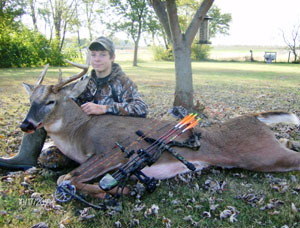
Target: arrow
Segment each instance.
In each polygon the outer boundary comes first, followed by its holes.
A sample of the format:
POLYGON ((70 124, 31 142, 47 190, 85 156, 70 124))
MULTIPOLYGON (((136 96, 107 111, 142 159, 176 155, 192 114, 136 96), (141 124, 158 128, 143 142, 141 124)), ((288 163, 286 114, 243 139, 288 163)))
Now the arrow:
POLYGON ((176 135, 168 141, 168 143, 174 140, 174 139, 182 134, 188 130, 196 126, 201 119, 199 118, 196 120, 195 120, 191 123, 183 130, 176 135))
MULTIPOLYGON (((183 133, 197 125, 200 119, 195 120, 196 114, 190 114, 185 117, 177 124, 153 143, 149 147, 145 149, 141 149, 138 151, 136 156, 125 164, 114 173, 111 175, 106 176, 99 181, 99 186, 103 189, 108 190, 118 185, 121 180, 125 180, 129 175, 135 174, 139 178, 136 172, 140 171, 143 168, 147 165, 150 165, 157 161, 164 150, 168 150, 171 154, 184 164, 191 170, 196 170, 195 166, 191 163, 186 160, 169 146, 167 144, 183 133), (166 143, 167 139, 173 135, 180 129, 185 126, 187 126, 174 136, 166 143)), ((149 184, 145 182, 147 185, 149 184)))
MULTIPOLYGON (((145 149, 148 153, 150 153, 160 145, 161 145, 170 137, 181 128, 191 123, 192 122, 194 122, 194 120, 197 115, 192 113, 186 116, 177 124, 167 132, 160 137, 154 142, 145 149)), ((132 159, 132 160, 125 164, 122 168, 125 169, 131 165, 139 159, 140 159, 139 154, 132 159)))

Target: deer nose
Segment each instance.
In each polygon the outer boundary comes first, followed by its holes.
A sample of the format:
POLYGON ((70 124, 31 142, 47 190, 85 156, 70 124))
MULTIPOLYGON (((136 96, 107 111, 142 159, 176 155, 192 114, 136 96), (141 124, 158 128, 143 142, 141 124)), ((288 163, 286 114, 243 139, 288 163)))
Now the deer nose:
POLYGON ((20 126, 21 130, 25 132, 29 131, 36 130, 36 128, 32 123, 27 120, 24 120, 20 126))

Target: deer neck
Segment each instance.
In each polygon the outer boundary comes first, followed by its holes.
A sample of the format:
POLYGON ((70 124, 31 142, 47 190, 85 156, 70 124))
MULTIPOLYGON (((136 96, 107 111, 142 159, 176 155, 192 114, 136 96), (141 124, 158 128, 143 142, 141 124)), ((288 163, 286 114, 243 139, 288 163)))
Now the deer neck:
POLYGON ((61 102, 63 102, 63 104, 59 105, 59 107, 53 116, 49 118, 46 122, 44 126, 46 130, 49 135, 60 135, 69 136, 73 134, 77 129, 88 121, 89 121, 90 117, 84 113, 81 109, 73 100, 69 99, 61 102))

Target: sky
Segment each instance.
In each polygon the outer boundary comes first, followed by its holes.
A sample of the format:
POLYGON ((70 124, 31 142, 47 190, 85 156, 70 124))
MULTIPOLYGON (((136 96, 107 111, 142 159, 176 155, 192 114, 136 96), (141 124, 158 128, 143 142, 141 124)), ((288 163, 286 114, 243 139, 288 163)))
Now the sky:
MULTIPOLYGON (((272 46, 286 46, 283 39, 281 30, 283 30, 286 35, 290 35, 293 28, 293 26, 300 25, 300 0, 215 0, 214 4, 220 8, 222 13, 230 13, 232 16, 232 21, 230 24, 230 36, 224 36, 220 35, 216 38, 211 39, 212 45, 249 45, 272 46)), ((24 18, 25 24, 32 25, 31 18, 28 16, 24 18)))
POLYGON ((281 46, 285 46, 281 30, 283 30, 286 35, 290 35, 294 25, 300 25, 300 0, 215 0, 214 4, 220 8, 222 13, 230 13, 232 16, 232 20, 230 27, 229 36, 220 36, 211 40, 213 45, 244 45, 281 46))

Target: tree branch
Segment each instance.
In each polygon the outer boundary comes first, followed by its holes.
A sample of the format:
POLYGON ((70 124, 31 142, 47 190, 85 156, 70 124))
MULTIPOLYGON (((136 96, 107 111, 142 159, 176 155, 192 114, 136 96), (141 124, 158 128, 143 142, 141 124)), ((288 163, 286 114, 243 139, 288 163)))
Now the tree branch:
POLYGON ((151 4, 157 16, 165 31, 169 41, 172 41, 172 38, 169 24, 168 19, 168 17, 165 6, 165 2, 164 4, 161 0, 150 0, 150 4, 151 4))
POLYGON ((179 22, 177 11, 176 0, 167 0, 166 3, 168 16, 169 22, 172 38, 173 43, 175 46, 180 43, 181 43, 182 39, 182 35, 180 27, 179 22))
POLYGON ((185 34, 186 40, 186 45, 191 45, 195 37, 200 26, 201 21, 203 20, 206 15, 208 11, 211 7, 214 1, 215 0, 204 0, 194 16, 185 34))

